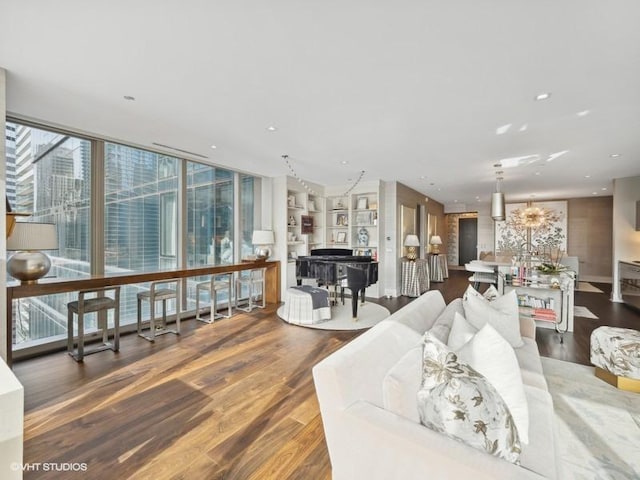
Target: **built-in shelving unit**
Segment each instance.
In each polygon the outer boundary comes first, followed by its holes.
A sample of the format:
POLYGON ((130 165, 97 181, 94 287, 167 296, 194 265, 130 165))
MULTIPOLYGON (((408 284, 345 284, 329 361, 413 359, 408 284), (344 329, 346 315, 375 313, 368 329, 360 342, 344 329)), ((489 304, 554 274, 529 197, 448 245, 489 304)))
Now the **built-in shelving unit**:
MULTIPOLYGON (((334 195, 329 192, 326 199, 326 246, 336 248, 347 248, 352 250, 354 255, 368 255, 380 263, 378 272, 382 272, 382 262, 381 245, 383 245, 384 232, 380 225, 382 189, 379 182, 370 182, 346 194, 340 193, 334 195)), ((366 295, 378 298, 383 290, 380 286, 380 281, 367 289, 366 295)))
MULTIPOLYGON (((308 255, 312 249, 324 247, 325 241, 325 200, 322 195, 311 193, 296 179, 289 177, 279 177, 274 180, 273 196, 275 208, 273 214, 273 227, 276 239, 275 253, 274 258, 280 260, 283 265, 283 277, 281 285, 282 290, 296 284, 295 269, 295 262, 298 257, 308 255)), ((320 191, 322 187, 314 186, 314 190, 320 191)))

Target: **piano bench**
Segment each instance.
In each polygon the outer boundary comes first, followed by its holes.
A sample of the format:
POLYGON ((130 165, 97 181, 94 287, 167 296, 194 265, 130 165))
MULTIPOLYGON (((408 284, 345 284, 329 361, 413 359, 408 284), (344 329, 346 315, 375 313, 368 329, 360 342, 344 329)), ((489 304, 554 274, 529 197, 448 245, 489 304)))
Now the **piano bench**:
POLYGON ((289 323, 294 324, 305 325, 319 323, 331 319, 331 311, 329 301, 329 293, 327 290, 307 285, 291 287, 285 292, 285 301, 282 318, 289 323))

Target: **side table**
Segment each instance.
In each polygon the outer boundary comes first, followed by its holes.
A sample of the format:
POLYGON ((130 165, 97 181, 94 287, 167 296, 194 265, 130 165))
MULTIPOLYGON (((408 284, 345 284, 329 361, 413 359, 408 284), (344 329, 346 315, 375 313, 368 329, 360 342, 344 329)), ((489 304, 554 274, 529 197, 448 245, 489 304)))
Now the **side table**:
POLYGON ((427 259, 416 259, 415 261, 411 261, 403 259, 401 267, 401 296, 417 297, 419 296, 430 288, 429 271, 429 265, 427 259))
POLYGON ((434 282, 443 282, 448 276, 448 272, 447 259, 445 254, 429 254, 429 260, 430 280, 434 282))

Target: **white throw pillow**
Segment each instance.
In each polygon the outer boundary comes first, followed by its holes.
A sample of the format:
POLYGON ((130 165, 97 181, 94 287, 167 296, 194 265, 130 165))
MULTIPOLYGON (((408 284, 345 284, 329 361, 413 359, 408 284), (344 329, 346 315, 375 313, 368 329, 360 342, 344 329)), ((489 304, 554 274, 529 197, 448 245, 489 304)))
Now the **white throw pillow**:
POLYGON ((463 296, 470 295, 474 295, 480 298, 484 298, 489 301, 492 301, 501 296, 495 286, 491 284, 485 291, 483 294, 478 291, 471 285, 468 286, 463 296))
POLYGON ((463 302, 466 320, 478 330, 488 323, 492 325, 513 347, 520 347, 524 344, 520 334, 519 309, 517 301, 516 291, 513 290, 508 293, 497 298, 492 303, 480 296, 466 292, 463 298, 463 302))
POLYGON ((496 389, 507 405, 515 422, 521 443, 528 444, 529 412, 521 374, 517 358, 512 347, 491 325, 487 324, 471 339, 467 342, 457 351, 459 359, 467 363, 475 370, 484 376, 496 389))
POLYGON ((404 356, 391 368, 383 379, 383 405, 385 409, 414 421, 420 424, 420 417, 418 411, 416 399, 416 395, 420 388, 422 377, 422 343, 406 352, 404 356))
POLYGON ((455 312, 453 321, 449 335, 447 345, 451 350, 457 350, 474 337, 479 330, 472 325, 459 313, 455 312))
POLYGON ((422 386, 417 395, 420 418, 423 425, 449 437, 463 442, 470 446, 514 463, 518 463, 521 449, 517 428, 507 405, 495 388, 487 379, 467 364, 459 360, 457 355, 427 331, 424 338, 422 386))

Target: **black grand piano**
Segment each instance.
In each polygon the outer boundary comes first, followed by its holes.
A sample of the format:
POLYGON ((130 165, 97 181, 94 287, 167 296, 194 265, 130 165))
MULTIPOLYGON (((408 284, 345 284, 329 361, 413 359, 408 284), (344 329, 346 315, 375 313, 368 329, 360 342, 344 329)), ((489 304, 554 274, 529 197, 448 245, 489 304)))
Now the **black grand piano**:
POLYGON ((317 279, 319 285, 350 288, 352 294, 352 315, 356 319, 359 294, 364 304, 365 288, 378 282, 378 263, 373 261, 372 256, 354 256, 351 249, 331 248, 311 249, 311 255, 299 257, 296 261, 296 272, 297 284, 301 284, 303 278, 310 278, 317 279))

